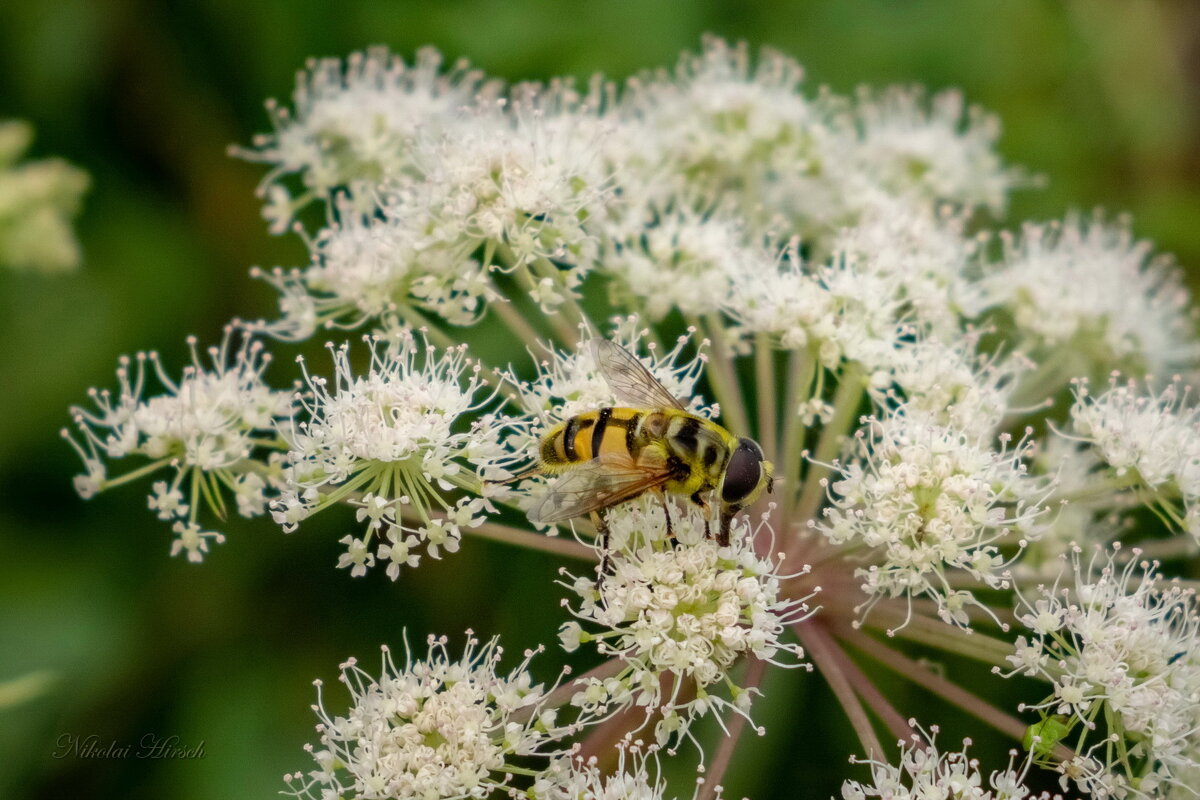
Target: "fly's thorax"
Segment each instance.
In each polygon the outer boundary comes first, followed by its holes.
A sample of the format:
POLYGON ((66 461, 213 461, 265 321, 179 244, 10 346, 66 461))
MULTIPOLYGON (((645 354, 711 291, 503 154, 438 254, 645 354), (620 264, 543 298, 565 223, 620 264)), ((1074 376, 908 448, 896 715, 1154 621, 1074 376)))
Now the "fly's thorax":
POLYGON ((724 428, 706 419, 682 412, 671 413, 664 438, 671 453, 684 463, 695 476, 703 479, 702 483, 710 488, 717 485, 729 459, 733 437, 724 428))

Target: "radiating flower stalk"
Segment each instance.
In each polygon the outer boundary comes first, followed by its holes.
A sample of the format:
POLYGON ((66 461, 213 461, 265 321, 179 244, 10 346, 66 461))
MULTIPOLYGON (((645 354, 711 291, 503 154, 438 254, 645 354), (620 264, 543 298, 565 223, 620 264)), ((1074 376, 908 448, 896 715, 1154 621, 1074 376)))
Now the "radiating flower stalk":
POLYGON ((671 71, 648 72, 619 86, 598 76, 582 90, 565 80, 509 87, 424 50, 412 64, 381 50, 312 64, 299 76, 293 109, 271 106, 275 129, 238 154, 271 167, 260 189, 273 232, 298 231, 312 253, 307 266, 256 273, 280 291, 279 317, 245 325, 175 379, 153 353, 120 362, 117 393, 94 391, 95 410, 75 410, 84 496, 140 478, 150 482, 149 508, 176 529, 174 552, 202 561, 230 507, 301 533, 312 514, 340 514, 351 529, 337 565, 356 576, 382 569, 392 579, 483 537, 557 554, 564 618, 557 647, 595 668, 547 683, 533 652, 503 674, 500 643, 471 637, 460 660, 436 637, 425 657, 385 658, 378 676, 347 662, 350 711, 327 711, 321 699, 314 769, 289 776, 289 792, 306 797, 716 797, 745 730, 770 734, 754 717, 768 670, 802 668, 827 681, 858 741, 873 782, 847 781, 843 797, 1031 797, 1031 772, 1048 768, 1068 788, 1101 797, 1185 796, 1200 771, 1200 685, 1197 608, 1189 583, 1166 579, 1162 563, 1194 556, 1200 540, 1200 429, 1186 379, 1198 357, 1191 302, 1172 264, 1133 236, 1128 222, 1095 215, 994 233, 988 226, 1027 178, 997 157, 998 122, 951 93, 895 88, 848 97, 802 91, 802 69, 787 56, 711 40, 671 71), (735 518, 728 546, 706 537, 714 509, 652 493, 565 525, 535 527, 524 516, 556 482, 532 471, 546 430, 578 414, 621 403, 585 343, 597 336, 626 347, 690 412, 757 440, 775 469, 774 493, 735 518), (939 753, 933 721, 898 706, 867 663, 915 683, 1025 748, 988 777, 963 751, 939 753), (265 342, 303 340, 328 335, 331 365, 303 362, 290 389, 267 383, 265 342), (685 791, 663 783, 657 753, 695 751, 706 772, 685 791), (1044 685, 1017 709, 992 704, 987 689, 1016 674, 1044 685), (930 657, 959 656, 979 674, 931 668, 930 657), (309 231, 297 220, 309 205, 323 206, 325 226, 309 231), (722 729, 715 745, 692 729, 704 717, 722 729))

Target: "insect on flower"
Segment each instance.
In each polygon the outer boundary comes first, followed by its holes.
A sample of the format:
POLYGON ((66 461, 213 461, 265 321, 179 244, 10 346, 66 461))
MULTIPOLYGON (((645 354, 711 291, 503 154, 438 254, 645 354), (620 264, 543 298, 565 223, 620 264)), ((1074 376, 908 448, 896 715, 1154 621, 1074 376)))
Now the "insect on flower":
MULTIPOLYGON (((690 413, 630 352, 609 340, 593 339, 590 344, 595 361, 618 401, 629 407, 606 407, 576 415, 553 427, 541 438, 537 465, 512 480, 539 474, 562 475, 528 515, 534 524, 552 524, 615 506, 654 489, 664 501, 667 492, 685 497, 707 512, 710 498, 717 495, 720 509, 718 545, 728 545, 732 516, 758 499, 764 488, 771 492, 774 467, 754 440, 736 436, 714 422, 690 413)), ((668 536, 672 537, 669 510, 667 520, 668 536)), ((600 522, 601 535, 606 537, 606 526, 600 522)))

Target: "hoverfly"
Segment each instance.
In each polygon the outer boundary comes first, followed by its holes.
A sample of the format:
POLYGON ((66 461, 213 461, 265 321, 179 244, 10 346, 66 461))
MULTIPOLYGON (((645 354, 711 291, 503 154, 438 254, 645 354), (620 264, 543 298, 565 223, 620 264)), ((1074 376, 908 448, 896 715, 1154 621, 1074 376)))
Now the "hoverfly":
MULTIPOLYGON (((716 497, 720 510, 717 543, 728 545, 732 516, 756 500, 764 488, 771 492, 774 469, 755 440, 736 436, 714 422, 691 413, 634 356, 616 343, 596 338, 590 344, 596 364, 622 407, 607 407, 577 415, 554 426, 541 438, 538 464, 514 480, 538 473, 561 476, 527 516, 536 524, 553 524, 609 508, 653 490, 659 493, 666 511, 665 493, 684 496, 706 512, 711 498, 716 497)), ((602 537, 607 535, 606 525, 596 517, 602 537)), ((673 540, 670 516, 667 510, 667 534, 673 540)))

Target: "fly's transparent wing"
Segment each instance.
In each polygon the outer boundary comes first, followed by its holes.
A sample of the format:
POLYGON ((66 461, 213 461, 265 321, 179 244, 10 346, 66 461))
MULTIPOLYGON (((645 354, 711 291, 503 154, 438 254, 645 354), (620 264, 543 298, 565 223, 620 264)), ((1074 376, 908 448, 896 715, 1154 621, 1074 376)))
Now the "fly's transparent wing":
POLYGON ((604 456, 574 467, 560 477, 536 506, 529 511, 528 517, 534 524, 554 524, 613 506, 664 484, 670 478, 670 472, 662 465, 640 465, 627 458, 604 456))
POLYGON ((605 339, 596 338, 591 340, 592 353, 601 372, 619 402, 635 408, 673 408, 684 410, 685 406, 663 386, 636 357, 619 345, 605 339))

